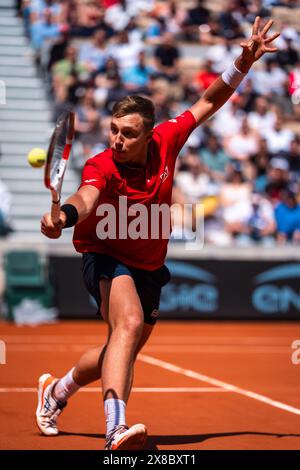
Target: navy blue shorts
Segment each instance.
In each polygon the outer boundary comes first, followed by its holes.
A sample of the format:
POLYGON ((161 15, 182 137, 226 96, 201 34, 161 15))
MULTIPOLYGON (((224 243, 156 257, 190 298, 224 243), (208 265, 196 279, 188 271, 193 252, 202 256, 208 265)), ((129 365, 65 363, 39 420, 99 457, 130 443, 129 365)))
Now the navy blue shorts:
POLYGON ((101 300, 99 286, 100 279, 113 279, 121 275, 129 275, 134 281, 138 295, 140 299, 144 314, 144 323, 155 325, 159 312, 159 306, 161 291, 162 287, 170 281, 170 273, 168 269, 165 265, 158 269, 153 271, 149 271, 130 267, 112 257, 97 253, 84 253, 82 256, 82 269, 85 286, 89 292, 96 301, 98 306, 98 313, 100 313, 101 300))

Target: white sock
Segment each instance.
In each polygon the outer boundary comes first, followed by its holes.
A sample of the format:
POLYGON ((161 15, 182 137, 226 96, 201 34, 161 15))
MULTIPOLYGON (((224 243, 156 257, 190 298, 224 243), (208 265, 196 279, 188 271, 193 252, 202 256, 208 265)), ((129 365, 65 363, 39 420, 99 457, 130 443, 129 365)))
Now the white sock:
POLYGON ((73 377, 73 372, 75 368, 73 368, 63 377, 58 381, 54 388, 54 398, 60 401, 64 402, 68 400, 75 392, 77 392, 80 387, 74 380, 73 377))
POLYGON ((104 401, 104 411, 106 419, 106 436, 112 431, 115 426, 120 425, 126 425, 125 413, 126 411, 126 404, 123 400, 115 399, 111 398, 104 401))

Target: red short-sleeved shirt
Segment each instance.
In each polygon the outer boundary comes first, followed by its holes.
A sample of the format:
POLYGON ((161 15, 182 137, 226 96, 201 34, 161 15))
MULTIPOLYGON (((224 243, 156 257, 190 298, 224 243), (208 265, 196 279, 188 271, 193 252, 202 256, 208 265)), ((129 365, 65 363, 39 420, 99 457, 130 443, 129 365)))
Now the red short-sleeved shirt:
MULTIPOLYGON (((123 205, 127 196, 126 204, 129 208, 134 204, 143 204, 147 209, 148 217, 150 226, 150 209, 152 204, 171 204, 171 200, 174 170, 177 155, 196 125, 195 119, 191 112, 187 111, 181 115, 157 126, 154 130, 153 137, 149 144, 148 160, 145 167, 137 168, 131 168, 113 160, 113 150, 108 149, 88 160, 83 170, 81 187, 85 185, 93 185, 100 191, 99 204, 85 220, 75 226, 73 241, 75 248, 78 252, 96 252, 112 256, 130 266, 151 271, 157 269, 163 265, 167 250, 168 239, 151 237, 134 239, 124 236, 124 225, 120 233, 119 218, 120 196, 123 196, 123 205), (108 215, 104 212, 100 213, 106 207, 102 204, 109 204, 115 208, 116 214, 116 234, 111 238, 103 239, 97 235, 102 220, 108 215)), ((128 224, 137 216, 131 215, 129 210, 127 220, 122 216, 121 225, 128 224)))

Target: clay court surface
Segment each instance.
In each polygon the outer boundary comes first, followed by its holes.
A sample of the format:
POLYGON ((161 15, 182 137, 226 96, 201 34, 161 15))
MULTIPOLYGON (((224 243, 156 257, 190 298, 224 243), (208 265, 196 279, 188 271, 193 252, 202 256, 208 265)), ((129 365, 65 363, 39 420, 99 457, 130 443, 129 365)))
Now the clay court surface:
MULTIPOLYGON (((296 323, 160 322, 139 357, 136 365, 134 387, 128 406, 128 423, 144 422, 149 430, 148 450, 261 449, 300 449, 300 365, 294 365, 291 360, 293 341, 300 339, 300 325, 296 323)), ((104 323, 72 321, 36 327, 19 327, 0 322, 0 339, 6 342, 6 365, 0 365, 0 448, 9 450, 20 449, 79 449, 92 450, 103 449, 105 428, 101 397, 100 383, 96 383, 78 392, 71 400, 59 420, 60 435, 52 438, 40 436, 35 424, 36 390, 37 379, 43 373, 48 372, 60 376, 70 369, 85 349, 104 343, 106 330, 104 323)))

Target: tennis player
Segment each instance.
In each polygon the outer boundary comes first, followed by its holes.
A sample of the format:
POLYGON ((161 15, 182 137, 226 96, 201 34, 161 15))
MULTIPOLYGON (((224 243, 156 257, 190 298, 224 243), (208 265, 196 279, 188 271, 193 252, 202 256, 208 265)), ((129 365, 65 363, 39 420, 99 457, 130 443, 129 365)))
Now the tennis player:
POLYGON ((82 270, 86 287, 96 300, 101 314, 108 326, 107 342, 104 346, 87 351, 61 380, 47 373, 39 378, 38 401, 36 416, 38 427, 45 436, 58 435, 57 419, 71 397, 79 388, 101 378, 106 422, 106 450, 142 449, 146 444, 147 431, 145 425, 139 423, 128 428, 126 418, 126 407, 133 381, 133 368, 138 353, 150 336, 157 319, 161 289, 169 280, 170 275, 164 264, 168 241, 167 237, 131 237, 128 229, 132 220, 132 212, 136 215, 136 204, 143 205, 149 213, 153 204, 171 204, 172 183, 176 157, 192 131, 216 112, 232 95, 254 62, 264 54, 277 51, 269 45, 280 33, 266 36, 274 21, 269 20, 264 27, 260 28, 260 18, 256 17, 250 39, 241 43, 242 52, 232 65, 212 83, 198 102, 180 116, 154 127, 154 108, 151 100, 138 96, 129 96, 116 103, 113 109, 110 132, 110 148, 88 160, 83 170, 81 187, 61 206, 60 223, 53 225, 50 214, 44 214, 41 223, 41 232, 49 238, 58 238, 63 228, 75 226, 73 241, 76 250, 82 254, 82 270), (103 236, 114 208, 117 222, 115 228, 103 236), (128 213, 119 214, 125 199, 129 208, 128 213))

